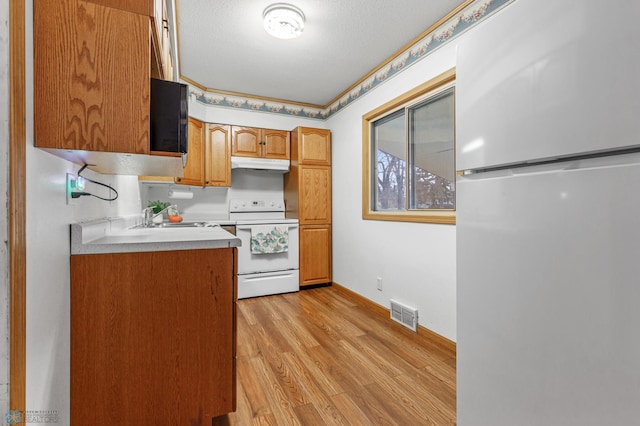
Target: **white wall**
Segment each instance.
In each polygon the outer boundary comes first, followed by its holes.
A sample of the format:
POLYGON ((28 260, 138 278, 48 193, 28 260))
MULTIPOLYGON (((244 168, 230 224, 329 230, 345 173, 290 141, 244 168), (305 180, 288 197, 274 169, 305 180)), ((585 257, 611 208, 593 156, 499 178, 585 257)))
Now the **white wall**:
POLYGON ((419 324, 451 340, 456 340, 456 293, 455 226, 418 223, 376 221, 362 219, 362 115, 455 66, 456 44, 454 40, 367 94, 327 120, 327 127, 332 131, 333 233, 333 281, 385 307, 389 307, 389 298, 419 309, 419 324), (383 291, 377 291, 377 277, 383 278, 383 291))

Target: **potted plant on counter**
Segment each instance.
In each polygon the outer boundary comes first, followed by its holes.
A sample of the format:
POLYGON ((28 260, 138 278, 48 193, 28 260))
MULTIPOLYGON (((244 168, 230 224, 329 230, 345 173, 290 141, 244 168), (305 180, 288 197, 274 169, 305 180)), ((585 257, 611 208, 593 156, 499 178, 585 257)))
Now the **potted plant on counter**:
POLYGON ((154 223, 162 223, 164 214, 160 215, 161 212, 166 209, 170 206, 170 203, 157 200, 158 201, 151 201, 149 202, 147 207, 152 209, 153 215, 159 215, 157 216, 156 216, 152 219, 154 223))

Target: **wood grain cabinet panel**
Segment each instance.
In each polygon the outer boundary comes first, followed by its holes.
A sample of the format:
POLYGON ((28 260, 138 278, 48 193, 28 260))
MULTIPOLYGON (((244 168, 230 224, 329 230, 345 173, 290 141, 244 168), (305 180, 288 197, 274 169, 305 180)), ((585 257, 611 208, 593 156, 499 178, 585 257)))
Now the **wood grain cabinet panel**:
POLYGON ((176 178, 176 183, 187 185, 203 186, 205 181, 205 158, 204 154, 205 148, 205 123, 190 117, 188 121, 188 148, 187 161, 184 170, 183 177, 176 178))
POLYGON ((263 148, 264 158, 284 159, 286 160, 290 159, 290 132, 288 131, 267 129, 262 129, 263 139, 264 143, 263 148))
POLYGON ((153 14, 154 7, 154 3, 158 1, 164 1, 162 0, 85 0, 88 2, 112 8, 119 9, 134 13, 150 16, 153 14))
POLYGON ((227 187, 231 186, 231 126, 227 125, 213 124, 208 123, 206 126, 206 138, 205 161, 206 173, 205 186, 216 186, 227 187))
POLYGON ((145 154, 149 153, 150 120, 149 111, 150 89, 150 22, 148 16, 78 0, 36 0, 34 4, 34 131, 35 146, 45 148, 145 154))
POLYGON ((299 127, 293 133, 296 135, 292 135, 292 145, 297 147, 295 157, 299 163, 310 165, 320 165, 331 166, 331 150, 330 131, 326 129, 320 129, 304 127, 299 127), (295 143, 293 140, 295 136, 295 143))
POLYGON ((241 156, 280 159, 290 159, 290 132, 281 130, 265 129, 236 126, 232 126, 232 156, 241 156))
POLYGON ((212 417, 235 411, 236 280, 235 275, 236 248, 210 250, 189 250, 71 256, 71 424, 99 426, 182 425, 210 425, 212 417))
POLYGON ((300 211, 299 220, 300 224, 327 224, 331 223, 331 172, 330 168, 321 166, 300 166, 299 170, 300 176, 300 186, 299 207, 300 211))
POLYGON ((232 155, 236 156, 261 157, 261 144, 260 129, 248 127, 232 126, 232 155))
MULTIPOLYGON (((231 126, 211 123, 205 123, 190 117, 188 124, 189 145, 186 164, 183 176, 175 178, 175 183, 183 185, 202 186, 231 187, 231 126)), ((173 178, 146 176, 139 176, 140 180, 160 181, 173 180, 173 178)))
POLYGON ((301 226, 299 235, 300 241, 300 277, 302 286, 331 282, 332 276, 332 269, 331 255, 332 251, 331 234, 331 225, 322 226, 308 225, 306 226, 301 226))
POLYGON ((332 279, 331 260, 332 253, 331 240, 331 214, 332 210, 331 199, 332 189, 330 159, 330 132, 325 129, 298 127, 291 132, 291 163, 290 172, 284 175, 284 194, 287 218, 298 218, 300 225, 300 287, 323 283, 330 283, 332 279))

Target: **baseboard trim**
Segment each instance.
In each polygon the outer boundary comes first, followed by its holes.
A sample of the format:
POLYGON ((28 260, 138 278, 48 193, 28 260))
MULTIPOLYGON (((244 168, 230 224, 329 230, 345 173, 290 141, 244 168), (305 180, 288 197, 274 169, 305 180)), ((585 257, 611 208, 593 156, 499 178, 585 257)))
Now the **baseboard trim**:
MULTIPOLYGON (((373 313, 387 320, 391 323, 395 323, 390 319, 390 312, 389 308, 384 307, 345 287, 333 281, 331 286, 351 300, 361 305, 362 305, 373 313)), ((456 343, 453 341, 423 326, 418 325, 417 333, 431 342, 436 345, 451 352, 456 353, 456 343)))

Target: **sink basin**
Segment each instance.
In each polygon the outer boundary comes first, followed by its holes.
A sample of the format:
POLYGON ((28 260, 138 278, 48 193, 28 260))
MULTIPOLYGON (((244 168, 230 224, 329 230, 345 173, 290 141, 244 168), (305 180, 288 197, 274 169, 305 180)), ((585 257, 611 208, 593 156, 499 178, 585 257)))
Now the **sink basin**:
POLYGON ((184 228, 207 228, 219 226, 217 224, 209 222, 164 222, 160 224, 153 224, 147 227, 143 225, 137 225, 130 228, 131 229, 150 229, 148 230, 157 229, 161 229, 184 228))

